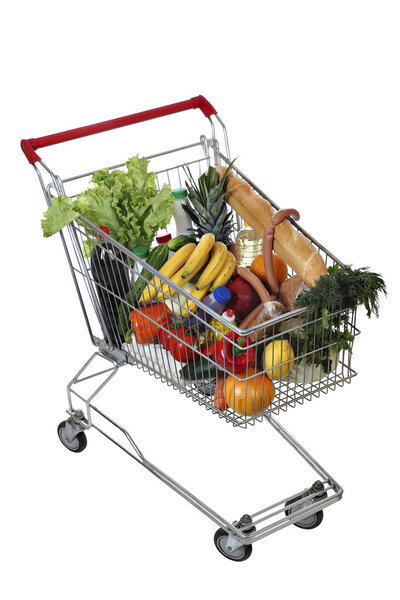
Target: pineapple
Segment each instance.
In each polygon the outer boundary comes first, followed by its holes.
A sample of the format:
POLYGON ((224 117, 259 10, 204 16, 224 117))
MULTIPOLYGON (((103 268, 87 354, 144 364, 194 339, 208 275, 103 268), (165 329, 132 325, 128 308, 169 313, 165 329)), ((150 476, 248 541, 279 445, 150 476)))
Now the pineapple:
POLYGON ((215 241, 221 241, 227 245, 231 242, 230 238, 233 230, 232 214, 224 198, 229 170, 232 166, 232 161, 220 181, 215 168, 211 166, 208 169, 207 174, 202 174, 196 183, 187 165, 183 166, 190 183, 186 182, 186 186, 188 191, 188 205, 182 207, 188 213, 196 227, 191 230, 196 239, 200 239, 205 233, 213 233, 215 237, 215 241))

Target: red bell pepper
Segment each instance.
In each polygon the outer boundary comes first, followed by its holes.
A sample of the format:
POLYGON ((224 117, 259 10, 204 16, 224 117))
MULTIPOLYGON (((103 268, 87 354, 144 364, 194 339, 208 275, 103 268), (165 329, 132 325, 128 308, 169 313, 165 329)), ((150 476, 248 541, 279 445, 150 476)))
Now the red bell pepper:
POLYGON ((189 328, 182 326, 174 329, 171 325, 170 331, 159 331, 159 338, 161 345, 169 351, 177 362, 178 361, 185 363, 193 361, 193 348, 197 342, 197 336, 191 332, 189 328))
POLYGON ((217 346, 217 342, 214 340, 210 342, 206 341, 200 348, 201 353, 205 356, 211 357, 211 358, 215 356, 217 346))
POLYGON ((231 331, 226 334, 224 338, 217 343, 215 358, 218 365, 222 368, 231 372, 236 371, 241 371, 246 370, 246 367, 251 367, 255 364, 256 356, 255 349, 254 347, 248 348, 248 339, 235 332, 231 331), (232 340, 236 345, 228 342, 227 340, 232 340))

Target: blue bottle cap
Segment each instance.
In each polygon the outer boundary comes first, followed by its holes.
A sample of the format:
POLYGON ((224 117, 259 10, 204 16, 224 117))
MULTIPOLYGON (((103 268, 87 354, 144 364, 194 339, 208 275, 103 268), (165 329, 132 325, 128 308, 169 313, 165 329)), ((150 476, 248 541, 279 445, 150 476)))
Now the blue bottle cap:
POLYGON ((222 304, 225 304, 229 302, 232 297, 232 295, 230 291, 227 287, 223 286, 220 286, 215 289, 213 293, 216 300, 222 304))

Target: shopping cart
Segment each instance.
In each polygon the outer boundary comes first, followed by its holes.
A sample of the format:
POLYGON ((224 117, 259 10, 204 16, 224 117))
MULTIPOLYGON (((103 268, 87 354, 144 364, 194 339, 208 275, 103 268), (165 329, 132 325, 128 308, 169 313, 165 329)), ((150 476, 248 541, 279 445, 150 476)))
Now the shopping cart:
MULTIPOLYGON (((250 556, 254 542, 291 524, 306 529, 316 528, 322 521, 323 509, 341 499, 344 489, 275 419, 279 413, 343 385, 356 375, 351 366, 353 340, 358 333, 355 309, 339 310, 324 316, 332 325, 320 342, 304 349, 299 341, 304 338, 317 340, 315 332, 321 329, 322 312, 307 308, 297 309, 243 331, 204 306, 201 302, 194 300, 192 334, 205 343, 202 347, 187 341, 178 340, 201 362, 201 373, 188 369, 183 371, 184 361, 177 360, 159 342, 160 336, 167 335, 178 341, 177 332, 183 317, 183 303, 193 298, 88 220, 81 217, 60 234, 91 341, 97 349, 67 386, 68 418, 57 427, 60 440, 71 451, 80 452, 87 446, 86 431, 93 428, 101 433, 206 515, 219 526, 214 538, 217 549, 227 558, 240 562, 250 556), (305 488, 253 514, 244 514, 235 522, 228 521, 145 458, 128 431, 92 402, 123 365, 137 366, 204 407, 214 416, 243 428, 265 420, 287 441, 318 475, 318 479, 305 488), (229 329, 247 338, 259 359, 267 343, 286 339, 296 350, 295 360, 276 357, 272 365, 281 372, 273 377, 273 385, 264 386, 264 381, 272 381, 263 362, 255 373, 248 371, 236 379, 234 364, 218 365, 214 352, 209 352, 218 334, 226 344, 235 345, 235 341, 227 338, 229 329), (150 311, 145 318, 156 328, 155 338, 139 341, 129 334, 131 323, 130 311, 138 311, 138 298, 126 297, 126 280, 142 279, 146 269, 159 279, 157 292, 163 289, 163 298, 156 300, 158 308, 168 300, 174 305, 170 322, 161 324, 150 311), (234 386, 259 387, 259 401, 240 408, 219 398, 221 378, 224 386, 230 376, 234 386), (99 244, 108 259, 105 269, 115 269, 124 274, 118 283, 115 277, 98 278, 87 249, 99 244), (348 344, 342 348, 334 335, 335 329, 348 331, 348 344), (82 383, 89 381, 96 386, 90 394, 82 395, 82 383), (115 306, 123 313, 125 321, 123 328, 115 319, 115 306), (103 429, 102 422, 124 439, 124 443, 103 429), (320 358, 323 352, 329 355, 328 367, 320 358), (217 319, 223 326, 222 333, 211 319, 217 319), (196 311, 200 308, 206 311, 202 319, 196 311), (82 401, 84 410, 75 406, 75 401, 82 401)), ((22 149, 37 175, 48 206, 56 195, 69 195, 71 183, 80 188, 95 171, 65 178, 54 173, 37 154, 37 149, 192 109, 201 109, 209 128, 208 135, 203 133, 196 141, 149 156, 152 170, 156 171, 158 187, 168 182, 172 188, 184 186, 186 165, 199 176, 211 165, 228 165, 231 161, 226 127, 214 108, 202 95, 189 100, 116 119, 39 138, 21 140, 22 149), (224 144, 221 150, 216 131, 224 144)), ((342 263, 296 223, 291 223, 314 244, 328 266, 342 263)), ((278 210, 277 205, 240 171, 235 162, 232 170, 278 210)), ((237 214, 234 227, 238 230, 243 223, 237 214)), ((109 168, 121 168, 121 164, 109 168)))

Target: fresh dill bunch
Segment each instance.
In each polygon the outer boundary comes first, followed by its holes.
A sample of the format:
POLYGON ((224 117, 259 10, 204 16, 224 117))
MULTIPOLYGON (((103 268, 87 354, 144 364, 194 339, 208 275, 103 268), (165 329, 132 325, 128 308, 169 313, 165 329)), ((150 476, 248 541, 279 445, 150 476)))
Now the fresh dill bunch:
POLYGON ((301 293, 296 300, 297 307, 322 307, 327 308, 330 312, 343 309, 353 309, 359 304, 364 304, 369 318, 373 314, 379 317, 379 295, 382 291, 386 296, 386 287, 383 279, 379 274, 368 271, 367 267, 357 269, 353 269, 348 264, 341 267, 337 264, 328 268, 328 275, 320 278, 314 287, 301 293))

